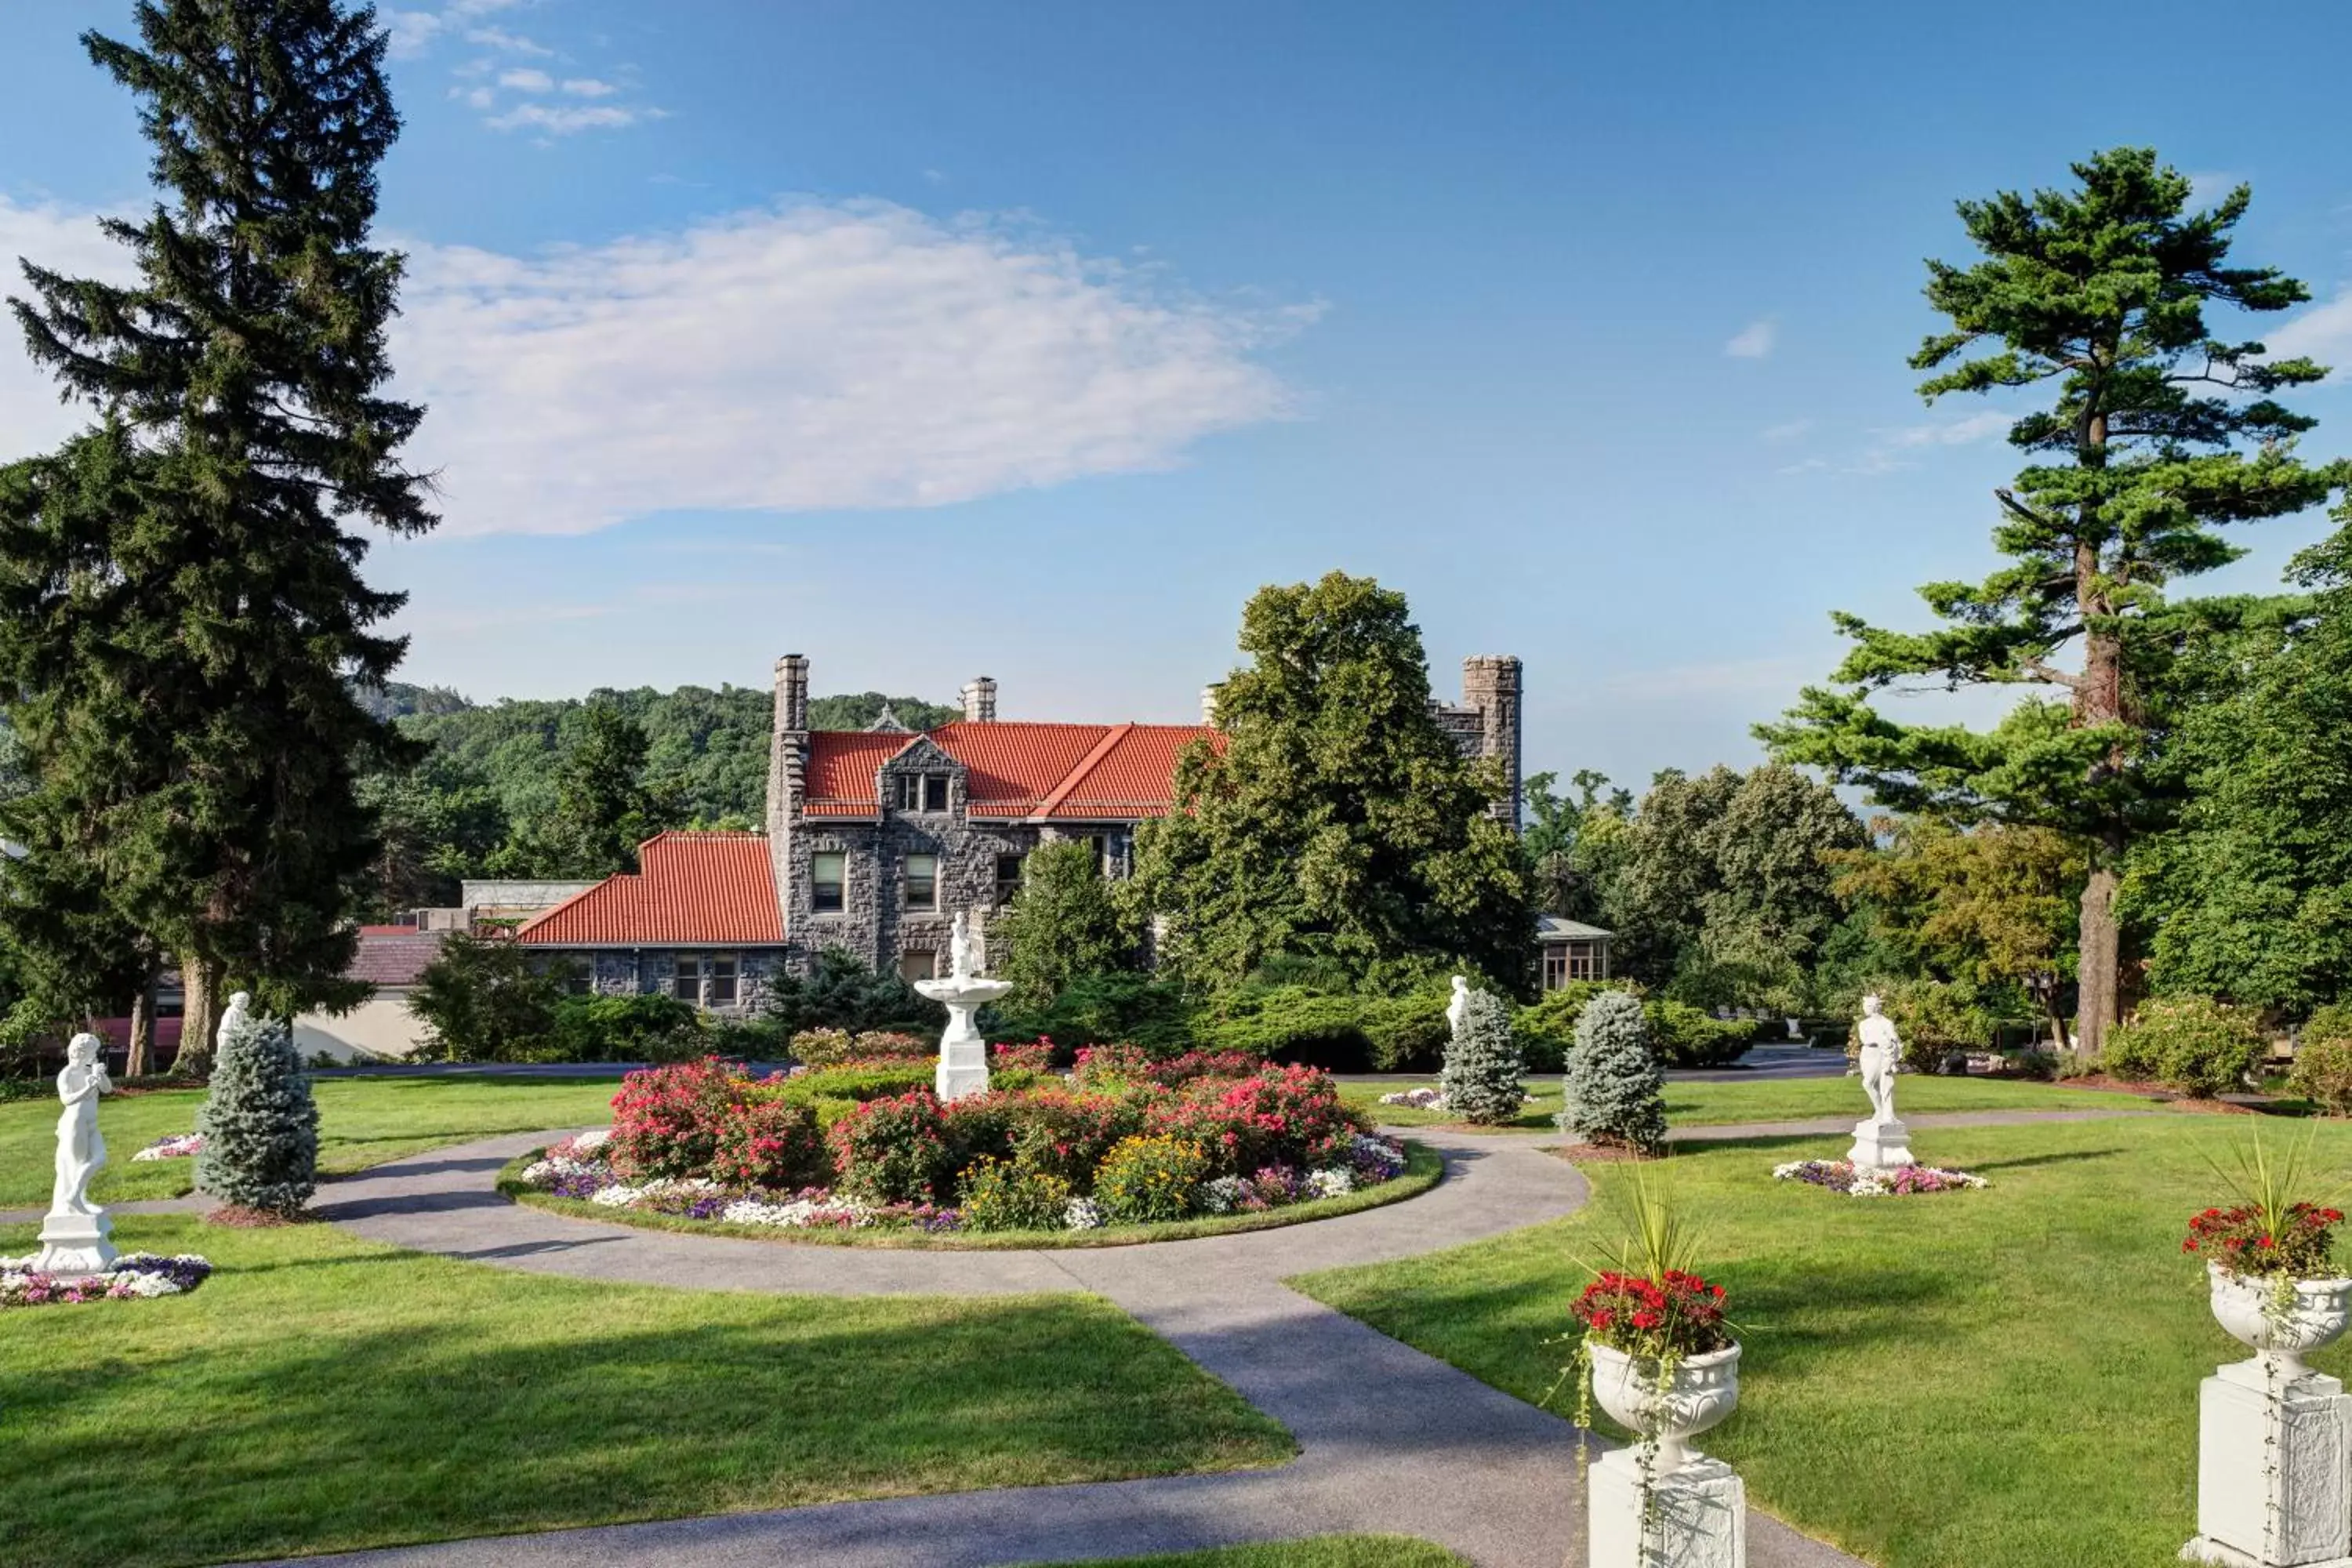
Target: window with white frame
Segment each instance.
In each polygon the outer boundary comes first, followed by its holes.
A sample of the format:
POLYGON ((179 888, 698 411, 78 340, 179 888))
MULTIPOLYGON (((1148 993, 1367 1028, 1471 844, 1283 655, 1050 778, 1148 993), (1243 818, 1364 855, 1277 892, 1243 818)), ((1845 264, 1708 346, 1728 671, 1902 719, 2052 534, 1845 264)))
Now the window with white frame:
POLYGON ((950 776, 943 773, 903 773, 896 776, 891 796, 893 806, 900 812, 944 813, 950 809, 950 776))

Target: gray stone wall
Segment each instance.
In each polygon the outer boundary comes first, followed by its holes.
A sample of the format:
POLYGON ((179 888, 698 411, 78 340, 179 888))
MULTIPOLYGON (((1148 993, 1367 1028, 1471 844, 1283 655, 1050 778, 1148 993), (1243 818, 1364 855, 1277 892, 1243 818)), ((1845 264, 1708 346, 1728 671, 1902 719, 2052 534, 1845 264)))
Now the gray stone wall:
POLYGON ((776 977, 786 971, 786 951, 781 948, 728 948, 718 946, 688 950, 664 948, 556 950, 556 956, 575 963, 587 972, 592 995, 668 994, 679 952, 733 953, 737 960, 737 997, 732 1004, 719 1004, 706 1009, 720 1016, 746 1016, 760 1011, 776 977))

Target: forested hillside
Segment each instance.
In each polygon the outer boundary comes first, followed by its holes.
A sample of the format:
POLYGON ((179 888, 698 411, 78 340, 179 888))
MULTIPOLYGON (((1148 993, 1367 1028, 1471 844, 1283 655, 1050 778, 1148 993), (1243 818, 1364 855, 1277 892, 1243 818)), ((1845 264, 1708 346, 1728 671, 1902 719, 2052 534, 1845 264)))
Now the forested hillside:
MULTIPOLYGON (((467 876, 590 876, 626 867, 626 847, 665 827, 753 827, 762 819, 772 695, 761 688, 597 689, 583 699, 509 700, 477 705, 450 689, 391 683, 373 696, 378 710, 395 717, 400 729, 433 746, 425 761, 408 774, 377 774, 364 781, 365 793, 383 808, 386 843, 375 902, 379 912, 454 900, 457 880, 467 876)), ((810 722, 819 729, 864 729, 888 709, 909 728, 931 728, 960 717, 960 709, 870 692, 813 699, 810 722)))

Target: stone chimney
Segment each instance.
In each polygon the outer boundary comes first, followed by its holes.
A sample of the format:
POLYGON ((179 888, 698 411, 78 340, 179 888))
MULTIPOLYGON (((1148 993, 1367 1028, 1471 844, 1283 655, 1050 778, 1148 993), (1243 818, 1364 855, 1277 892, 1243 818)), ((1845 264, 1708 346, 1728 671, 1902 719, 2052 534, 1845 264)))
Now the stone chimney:
POLYGON ((1216 727, 1220 687, 1215 684, 1202 687, 1201 693, 1201 721, 1205 727, 1216 727))
POLYGON ((964 721, 971 722, 993 722, 997 717, 997 683, 993 678, 982 675, 965 684, 961 692, 964 721))
POLYGON ((777 733, 805 733, 808 729, 809 660, 800 654, 786 654, 776 661, 774 671, 774 728, 777 733))
POLYGON ((1521 707, 1523 666, 1516 656, 1474 656, 1464 660, 1463 705, 1480 715, 1478 755, 1501 763, 1507 793, 1495 803, 1495 816, 1517 828, 1519 823, 1522 762, 1521 707))

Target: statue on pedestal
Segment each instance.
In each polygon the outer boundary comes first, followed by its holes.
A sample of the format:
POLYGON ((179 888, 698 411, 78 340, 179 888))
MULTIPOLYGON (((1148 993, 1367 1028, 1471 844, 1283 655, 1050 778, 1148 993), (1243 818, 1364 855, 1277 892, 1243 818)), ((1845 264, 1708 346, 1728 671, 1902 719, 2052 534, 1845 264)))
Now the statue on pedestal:
POLYGON ((1863 998, 1864 1016, 1857 1026, 1859 1064, 1864 1088, 1872 1105, 1872 1115, 1857 1125, 1848 1160, 1858 1168, 1886 1170, 1916 1163, 1907 1144, 1907 1128, 1896 1118, 1894 1101, 1894 1079, 1903 1047, 1894 1022, 1884 1015, 1882 999, 1873 994, 1863 998))
POLYGON ((986 1044, 973 1019, 978 1009, 1002 998, 1013 989, 1012 983, 986 978, 977 973, 980 939, 967 911, 959 910, 953 918, 949 944, 949 973, 937 978, 913 982, 918 993, 946 1006, 950 1016, 935 1075, 935 1093, 940 1100, 951 1100, 987 1091, 989 1082, 986 1044))
POLYGON ((57 1089, 63 1109, 58 1124, 51 1207, 40 1233, 41 1249, 32 1265, 36 1272, 69 1277, 105 1272, 118 1257, 110 1241, 111 1219, 88 1196, 91 1180, 108 1158, 97 1119, 97 1100, 114 1087, 99 1055, 100 1043, 94 1034, 75 1035, 68 1046, 67 1065, 58 1077, 57 1089))

